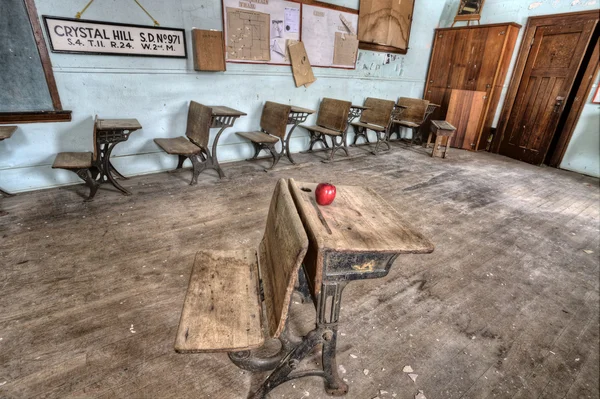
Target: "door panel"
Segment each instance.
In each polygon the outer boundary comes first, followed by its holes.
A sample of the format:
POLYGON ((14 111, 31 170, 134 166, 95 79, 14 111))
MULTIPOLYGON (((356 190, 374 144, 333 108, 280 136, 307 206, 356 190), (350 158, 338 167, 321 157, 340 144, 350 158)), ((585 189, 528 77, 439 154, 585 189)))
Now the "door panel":
POLYGON ((570 90, 594 28, 595 20, 583 22, 558 25, 541 26, 536 29, 524 70, 500 149, 500 154, 535 164, 542 164, 564 107, 564 102, 570 90))

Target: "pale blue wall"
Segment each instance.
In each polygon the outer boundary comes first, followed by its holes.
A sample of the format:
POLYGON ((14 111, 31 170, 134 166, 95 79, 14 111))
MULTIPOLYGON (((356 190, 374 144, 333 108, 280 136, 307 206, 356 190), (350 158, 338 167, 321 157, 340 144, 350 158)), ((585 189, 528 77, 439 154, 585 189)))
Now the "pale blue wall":
POLYGON ((562 161, 560 167, 569 170, 596 177, 600 177, 600 104, 593 104, 591 101, 599 83, 600 79, 597 75, 596 81, 588 97, 585 105, 562 161))
MULTIPOLYGON (((423 92, 434 28, 449 26, 456 11, 458 0, 417 0, 408 54, 387 65, 383 65, 385 54, 360 51, 356 70, 343 70, 315 68, 314 73, 318 80, 307 89, 295 88, 289 67, 258 65, 229 64, 225 73, 201 73, 193 71, 192 60, 132 57, 51 54, 55 76, 64 109, 73 110, 72 123, 22 124, 11 139, 0 143, 0 187, 16 192, 80 182, 74 174, 50 168, 55 154, 61 151, 89 151, 92 147, 91 136, 93 115, 98 114, 101 118, 136 117, 144 128, 132 134, 128 142, 116 146, 114 164, 127 175, 150 173, 175 167, 175 157, 165 155, 153 143, 152 138, 182 135, 185 128, 187 104, 192 99, 205 104, 222 104, 247 112, 249 116, 239 119, 235 127, 226 131, 220 141, 219 158, 223 161, 238 160, 250 156, 251 147, 237 137, 233 132, 257 128, 263 101, 270 100, 317 109, 321 97, 328 96, 360 103, 368 96, 392 99, 402 96, 421 96, 423 92)), ((163 26, 185 28, 188 34, 191 27, 221 29, 221 8, 219 0, 143 0, 143 5, 163 26)), ((545 0, 537 7, 529 9, 535 1, 511 0, 486 0, 481 23, 516 22, 524 25, 528 16, 587 10, 599 7, 593 0, 545 0)), ((118 22, 151 25, 151 21, 133 1, 103 0, 94 2, 85 13, 84 18, 118 22)), ((72 17, 86 2, 78 0, 35 0, 40 14, 72 17)), ((305 148, 307 141, 305 132, 298 128, 292 143, 293 152, 305 148)), ((578 136, 588 137, 587 116, 578 128, 578 136)), ((357 8, 359 0, 335 0, 336 4, 357 8)), ((591 110, 591 117, 598 114, 597 107, 591 110)))

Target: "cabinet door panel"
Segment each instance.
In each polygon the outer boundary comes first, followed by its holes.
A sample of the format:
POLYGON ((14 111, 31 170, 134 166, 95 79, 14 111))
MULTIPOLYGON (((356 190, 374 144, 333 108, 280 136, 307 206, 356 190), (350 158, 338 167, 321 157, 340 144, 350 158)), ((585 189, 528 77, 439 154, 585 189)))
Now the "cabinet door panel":
POLYGON ((467 44, 466 53, 464 57, 467 61, 464 77, 462 83, 457 85, 459 87, 452 87, 454 88, 466 90, 476 90, 477 88, 478 81, 484 60, 484 54, 487 44, 488 35, 489 29, 485 28, 479 29, 471 29, 469 32, 469 36, 467 44))
MULTIPOLYGON (((500 26, 489 28, 484 48, 482 52, 481 65, 476 85, 472 90, 483 91, 489 91, 493 84, 497 69, 498 69, 503 46, 509 31, 506 26, 500 26)), ((508 56, 510 59, 510 54, 508 56)))
POLYGON ((447 87, 452 65, 454 43, 457 32, 451 31, 445 31, 441 32, 436 32, 434 47, 434 51, 431 58, 429 81, 429 87, 447 87))

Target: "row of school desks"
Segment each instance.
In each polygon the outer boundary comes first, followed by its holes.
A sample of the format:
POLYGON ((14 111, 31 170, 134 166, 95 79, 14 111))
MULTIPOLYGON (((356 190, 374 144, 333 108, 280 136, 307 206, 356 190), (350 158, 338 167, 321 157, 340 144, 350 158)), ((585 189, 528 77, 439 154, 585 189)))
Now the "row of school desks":
MULTIPOLYGON (((126 177, 116 169, 110 160, 112 152, 117 144, 128 140, 130 134, 143 128, 137 119, 99 119, 95 120, 96 139, 94 152, 99 162, 99 175, 96 179, 100 184, 109 183, 125 195, 132 194, 118 182, 117 178, 126 179, 126 177)), ((207 163, 206 168, 216 170, 220 178, 224 178, 225 174, 219 164, 217 150, 220 137, 227 128, 232 127, 238 118, 247 114, 241 111, 225 106, 209 106, 212 110, 211 128, 219 128, 213 142, 210 156, 211 162, 207 163)), ((289 140, 296 127, 306 121, 307 117, 316 111, 292 105, 287 124, 293 125, 286 137, 285 154, 291 163, 295 164, 290 149, 289 140)), ((358 105, 352 105, 348 117, 348 125, 356 118, 360 117, 361 113, 368 108, 358 105)), ((0 141, 10 138, 17 128, 16 126, 0 126, 0 141)), ((5 196, 12 195, 0 188, 0 193, 5 196)))

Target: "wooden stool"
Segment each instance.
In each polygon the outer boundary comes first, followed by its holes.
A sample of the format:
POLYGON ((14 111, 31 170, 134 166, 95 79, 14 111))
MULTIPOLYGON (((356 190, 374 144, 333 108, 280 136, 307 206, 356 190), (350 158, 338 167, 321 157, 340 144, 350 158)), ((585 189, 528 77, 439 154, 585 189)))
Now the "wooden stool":
POLYGON ((436 134, 436 138, 431 156, 433 157, 436 156, 440 157, 445 158, 449 147, 449 145, 456 130, 456 128, 449 123, 445 121, 435 120, 431 120, 431 130, 428 137, 426 148, 429 148, 430 142, 431 142, 432 134, 436 134), (445 146, 441 150, 443 139, 445 136, 445 146))

